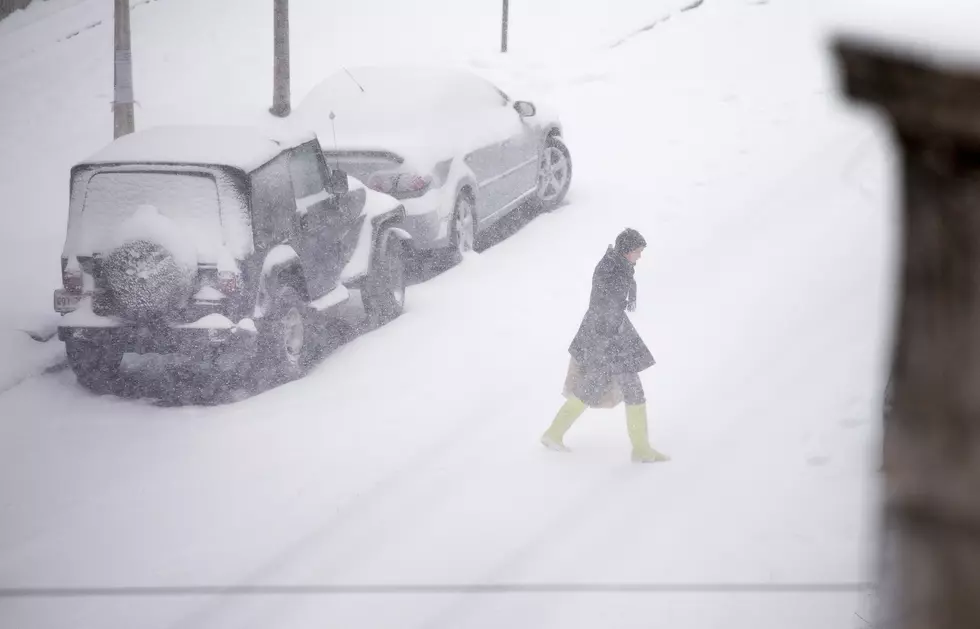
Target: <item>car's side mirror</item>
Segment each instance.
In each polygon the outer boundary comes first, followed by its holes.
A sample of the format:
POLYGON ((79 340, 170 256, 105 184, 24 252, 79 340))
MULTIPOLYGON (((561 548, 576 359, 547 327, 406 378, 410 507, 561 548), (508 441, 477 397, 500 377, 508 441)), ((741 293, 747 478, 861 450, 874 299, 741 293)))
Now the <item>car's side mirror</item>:
POLYGON ((339 169, 335 169, 329 172, 327 183, 328 190, 335 195, 346 195, 349 191, 348 178, 347 173, 339 169))
POLYGON ((521 117, 532 117, 536 115, 536 108, 533 103, 526 101, 516 101, 514 104, 514 108, 521 117))

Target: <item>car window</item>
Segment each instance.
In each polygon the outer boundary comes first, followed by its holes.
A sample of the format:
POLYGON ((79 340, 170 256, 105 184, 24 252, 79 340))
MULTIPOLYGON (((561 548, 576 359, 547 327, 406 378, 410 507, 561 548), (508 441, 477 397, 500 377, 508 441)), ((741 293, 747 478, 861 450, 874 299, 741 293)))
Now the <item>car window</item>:
POLYGON ((115 228, 133 217, 140 206, 152 206, 154 210, 181 228, 193 241, 199 252, 211 256, 224 242, 217 185, 213 176, 200 173, 162 172, 128 170, 103 172, 94 175, 88 183, 81 217, 82 227, 78 229, 84 239, 83 248, 89 251, 106 251, 122 243, 115 242, 115 228))
POLYGON ((296 199, 302 199, 323 193, 326 187, 324 173, 316 149, 310 145, 304 145, 291 152, 289 159, 289 170, 296 199))
POLYGON ((295 198, 292 188, 287 155, 283 154, 261 168, 252 175, 251 189, 254 237, 260 248, 280 242, 289 236, 291 226, 292 216, 295 211, 295 198))

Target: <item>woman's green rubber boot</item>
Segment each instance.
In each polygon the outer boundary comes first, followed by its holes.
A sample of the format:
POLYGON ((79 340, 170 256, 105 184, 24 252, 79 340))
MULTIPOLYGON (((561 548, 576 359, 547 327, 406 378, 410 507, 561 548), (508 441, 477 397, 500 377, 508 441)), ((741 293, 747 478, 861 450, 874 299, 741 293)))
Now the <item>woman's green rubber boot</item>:
POLYGON ((668 456, 657 451, 649 445, 648 434, 648 426, 646 410, 646 405, 626 405, 627 426, 629 437, 633 447, 632 452, 632 461, 639 463, 665 462, 671 460, 668 456))
POLYGON ((564 444, 562 440, 564 435, 576 420, 585 412, 587 406, 584 402, 572 396, 561 408, 558 412, 551 425, 543 435, 541 439, 541 443, 550 449, 562 452, 568 452, 569 450, 564 444))

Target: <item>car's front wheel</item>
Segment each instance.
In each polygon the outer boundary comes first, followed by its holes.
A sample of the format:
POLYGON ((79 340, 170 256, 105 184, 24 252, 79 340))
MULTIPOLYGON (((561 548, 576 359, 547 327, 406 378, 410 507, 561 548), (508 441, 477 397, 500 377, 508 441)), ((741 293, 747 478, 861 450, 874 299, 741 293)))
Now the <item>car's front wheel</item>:
POLYGON ((561 137, 551 135, 547 140, 539 162, 538 177, 538 185, 535 197, 536 204, 542 211, 549 211, 559 206, 563 201, 570 187, 572 172, 572 161, 570 152, 561 137))
POLYGON ((374 325, 383 325, 400 316, 404 310, 407 281, 404 249, 401 241, 395 234, 388 232, 381 239, 377 256, 362 297, 369 321, 374 325))
POLYGON ((458 197, 455 204, 451 232, 451 244, 454 254, 459 258, 475 249, 476 239, 476 226, 475 203, 464 191, 458 197))
POLYGON ((124 353, 113 347, 69 338, 65 342, 68 363, 75 374, 78 382, 84 387, 94 392, 103 393, 110 390, 113 382, 117 381, 119 374, 119 369, 124 353))

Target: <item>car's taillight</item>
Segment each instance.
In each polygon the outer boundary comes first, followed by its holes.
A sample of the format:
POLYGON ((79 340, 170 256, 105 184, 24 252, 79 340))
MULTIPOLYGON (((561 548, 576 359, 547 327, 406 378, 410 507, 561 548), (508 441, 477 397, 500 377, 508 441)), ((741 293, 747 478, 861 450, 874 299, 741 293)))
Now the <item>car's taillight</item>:
POLYGON ((367 181, 367 186, 372 189, 399 198, 421 196, 428 190, 432 183, 432 177, 428 175, 421 175, 405 172, 385 172, 373 174, 367 181))
POLYGON ((77 259, 73 257, 63 264, 62 274, 63 286, 65 290, 71 293, 81 293, 83 290, 83 273, 80 265, 77 259))

